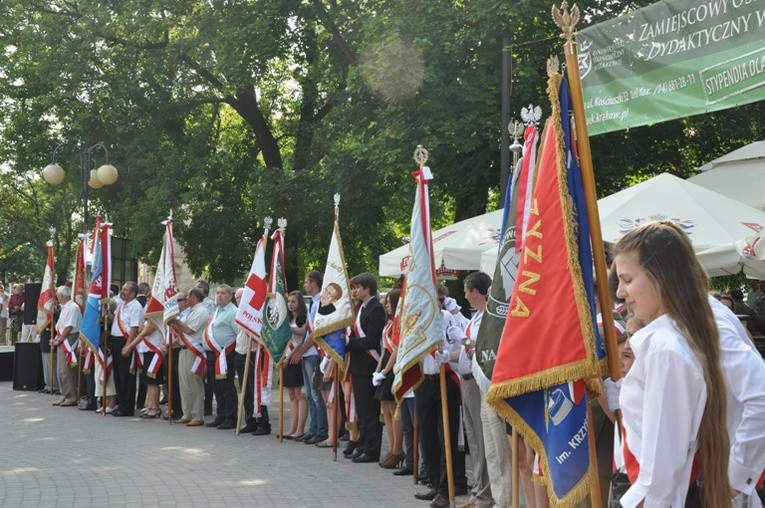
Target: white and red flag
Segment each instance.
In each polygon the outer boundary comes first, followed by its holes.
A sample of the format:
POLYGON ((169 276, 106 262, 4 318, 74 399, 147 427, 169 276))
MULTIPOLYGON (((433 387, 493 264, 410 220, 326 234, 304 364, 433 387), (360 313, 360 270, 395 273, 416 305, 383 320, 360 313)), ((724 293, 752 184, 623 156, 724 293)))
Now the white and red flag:
POLYGON ((80 311, 84 313, 85 307, 85 302, 86 298, 85 291, 85 252, 87 249, 87 234, 79 234, 78 245, 75 258, 75 268, 73 281, 72 296, 73 301, 80 307, 80 311))
POLYGON ((41 292, 38 301, 37 332, 39 335, 50 324, 55 306, 54 255, 52 239, 47 242, 47 261, 41 288, 41 292))
POLYGON ((145 318, 154 325, 165 336, 165 324, 177 317, 179 313, 176 283, 176 273, 174 260, 175 248, 172 226, 172 219, 169 218, 161 223, 165 226, 165 233, 163 239, 163 245, 155 276, 150 298, 147 304, 145 318))
POLYGON ((260 339, 263 322, 263 313, 268 287, 266 279, 265 260, 265 251, 271 219, 267 219, 265 233, 258 243, 252 264, 236 314, 236 321, 249 336, 260 339))

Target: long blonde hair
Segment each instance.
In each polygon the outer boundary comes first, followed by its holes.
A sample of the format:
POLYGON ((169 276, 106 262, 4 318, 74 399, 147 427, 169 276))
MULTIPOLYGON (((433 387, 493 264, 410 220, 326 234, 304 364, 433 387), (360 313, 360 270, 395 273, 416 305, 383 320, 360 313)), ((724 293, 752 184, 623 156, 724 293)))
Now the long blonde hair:
POLYGON ((726 386, 720 362, 720 345, 718 329, 708 299, 708 277, 696 257, 688 236, 673 223, 664 221, 647 223, 629 232, 618 241, 614 248, 614 256, 635 252, 639 257, 640 263, 657 291, 662 307, 676 323, 702 366, 707 392, 707 399, 699 430, 700 477, 704 486, 704 506, 713 507, 729 506, 731 490, 728 478, 729 440, 726 421, 726 386))

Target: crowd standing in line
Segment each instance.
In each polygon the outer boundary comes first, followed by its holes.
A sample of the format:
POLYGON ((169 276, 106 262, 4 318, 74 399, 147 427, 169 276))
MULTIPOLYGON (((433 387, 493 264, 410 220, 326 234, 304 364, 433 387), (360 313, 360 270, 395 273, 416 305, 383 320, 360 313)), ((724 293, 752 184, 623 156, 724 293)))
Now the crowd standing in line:
MULTIPOLYGON (((598 400, 607 430, 597 442, 599 459, 606 457, 605 472, 614 474, 601 493, 604 506, 733 506, 750 508, 761 505, 756 489, 765 468, 765 365, 736 313, 744 316, 750 330, 757 332, 765 320, 758 317, 765 309, 762 287, 755 287, 748 306, 739 290, 728 294, 708 293, 708 281, 684 233, 669 223, 652 223, 627 233, 615 246, 611 276, 618 320, 627 315, 626 328, 617 323, 622 381, 604 380, 604 395, 598 400)), ((350 281, 357 319, 346 333, 349 364, 336 400, 331 389, 336 365, 313 341, 310 328, 322 305, 322 273, 309 271, 302 284, 311 306, 297 290, 287 296, 292 338, 284 359, 284 384, 289 400, 291 418, 283 439, 327 449, 344 440, 343 456, 356 464, 375 463, 399 476, 412 475, 416 466, 426 490, 414 494, 434 507, 448 507, 445 437, 450 447, 456 495, 470 495, 461 508, 510 507, 513 487, 521 489, 521 504, 530 508, 548 507, 547 492, 531 479, 537 473, 532 448, 523 447, 521 486, 511 485, 509 428, 485 402, 486 381, 474 374, 473 353, 492 279, 483 272, 472 272, 463 280, 466 299, 474 311, 468 320, 442 285, 438 294, 445 340, 439 350, 423 359, 424 381, 397 405, 391 392, 398 343, 392 329, 401 291, 397 287, 380 297, 375 276, 362 272, 350 281), (442 406, 438 375, 441 364, 448 364, 446 407, 442 406), (465 449, 473 462, 471 479, 466 476, 465 449), (388 450, 382 454, 383 421, 387 434, 388 450), (444 436, 443 412, 449 421, 450 436, 444 436), (412 435, 416 419, 420 430, 417 444, 412 435), (419 447, 420 464, 414 464, 414 446, 419 447), (335 424, 337 411, 342 425, 335 424)), ((221 283, 211 300, 207 283, 201 281, 178 296, 179 317, 170 323, 170 345, 163 344, 161 333, 143 317, 148 287, 129 282, 114 290, 106 318, 109 329, 106 394, 102 386, 100 361, 84 379, 81 399, 77 400, 77 353, 82 315, 67 284, 56 289, 57 307, 52 340, 49 328, 40 333, 46 392, 60 396, 53 405, 103 411, 117 417, 170 418, 161 411, 167 392, 166 355, 173 354, 172 418, 179 425, 236 430, 238 402, 235 377, 241 386, 247 376, 242 432, 262 436, 272 434, 268 410, 268 368, 253 354, 247 364, 247 338, 234 321, 241 292, 221 283), (56 348, 51 372, 51 346, 56 348)), ((23 285, 16 285, 12 296, 0 300, 7 310, 15 340, 22 327, 14 324, 23 303, 23 285)))

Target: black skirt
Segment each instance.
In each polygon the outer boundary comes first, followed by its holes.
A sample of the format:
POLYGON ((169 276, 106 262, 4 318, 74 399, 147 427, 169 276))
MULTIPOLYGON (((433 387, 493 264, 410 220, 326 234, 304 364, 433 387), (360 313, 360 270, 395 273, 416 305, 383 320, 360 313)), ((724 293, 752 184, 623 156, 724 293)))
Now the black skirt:
MULTIPOLYGON (((390 401, 394 400, 392 390, 394 379, 394 375, 391 370, 385 377, 380 385, 376 387, 375 394, 375 399, 382 401, 390 401)), ((386 350, 383 357, 382 366, 386 366, 390 357, 390 353, 386 350)))
POLYGON ((303 375, 302 362, 297 364, 291 364, 284 367, 283 372, 283 386, 287 388, 291 388, 302 387, 304 384, 303 379, 303 375))
POLYGON ((166 357, 161 365, 155 377, 153 378, 149 375, 148 370, 153 359, 156 354, 152 351, 148 351, 143 354, 143 367, 141 372, 141 376, 147 384, 154 385, 159 385, 165 382, 166 357))

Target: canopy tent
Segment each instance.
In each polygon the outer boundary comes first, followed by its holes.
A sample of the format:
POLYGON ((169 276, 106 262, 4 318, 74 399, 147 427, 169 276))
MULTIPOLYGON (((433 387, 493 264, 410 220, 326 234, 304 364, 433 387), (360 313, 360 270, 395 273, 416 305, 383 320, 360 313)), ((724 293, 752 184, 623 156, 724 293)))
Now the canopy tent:
POLYGON ((699 173, 688 180, 693 183, 726 196, 739 202, 761 210, 765 210, 765 141, 757 141, 733 151, 704 165, 699 168, 699 173))
MULTIPOLYGON (((467 219, 450 225, 433 232, 433 242, 436 267, 445 267, 451 270, 480 270, 481 253, 489 248, 497 251, 502 218, 502 209, 467 219)), ((409 243, 380 256, 379 261, 379 276, 400 276, 407 266, 409 255, 409 243)))

